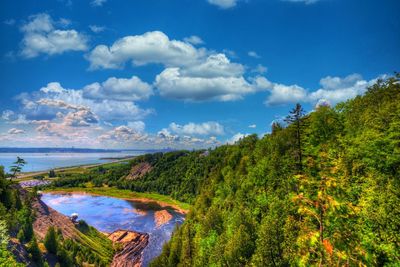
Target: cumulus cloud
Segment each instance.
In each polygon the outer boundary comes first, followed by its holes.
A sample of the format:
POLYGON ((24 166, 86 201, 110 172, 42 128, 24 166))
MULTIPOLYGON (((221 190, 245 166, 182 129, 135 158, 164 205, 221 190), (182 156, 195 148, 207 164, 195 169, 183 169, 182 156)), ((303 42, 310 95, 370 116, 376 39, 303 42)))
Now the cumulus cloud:
MULTIPOLYGON (((24 105, 23 110, 29 119, 51 119, 55 118, 57 113, 66 109, 78 111, 83 110, 89 110, 101 119, 106 121, 121 120, 134 121, 145 117, 153 112, 151 109, 144 110, 140 108, 132 101, 118 101, 111 99, 89 99, 84 96, 83 90, 69 89, 63 88, 59 82, 52 82, 38 91, 31 94, 22 94, 19 98, 24 105)), ((85 115, 84 113, 76 115, 85 115)))
POLYGON ((12 129, 9 129, 7 133, 11 135, 13 135, 24 134, 25 132, 25 130, 14 128, 10 128, 12 129))
POLYGON ((238 132, 240 133, 237 133, 231 137, 231 138, 226 141, 226 143, 231 144, 233 144, 240 140, 249 135, 250 134, 245 134, 238 132))
POLYGON ((204 42, 199 36, 193 35, 192 36, 184 38, 184 40, 185 42, 190 43, 194 45, 199 45, 204 44, 204 42))
POLYGON ((21 43, 21 56, 28 58, 34 58, 41 54, 46 54, 50 55, 61 54, 67 51, 86 51, 88 39, 84 34, 80 33, 73 29, 69 30, 61 30, 55 28, 56 24, 49 15, 45 13, 41 13, 30 17, 28 22, 21 27, 21 31, 25 34, 21 43))
POLYGON ((128 122, 127 126, 134 130, 138 132, 144 132, 145 128, 145 123, 142 121, 134 121, 132 122, 128 122))
POLYGON ((320 100, 323 99, 328 102, 333 104, 353 98, 366 92, 367 88, 375 83, 378 78, 367 80, 363 79, 361 75, 357 74, 352 74, 343 78, 339 77, 334 77, 328 76, 320 80, 321 89, 313 91, 309 91, 297 85, 288 85, 273 83, 262 77, 258 77, 256 81, 259 85, 268 90, 269 94, 265 103, 268 105, 276 105, 300 102, 305 102, 316 103, 320 100))
POLYGON ((103 141, 108 141, 127 142, 131 142, 144 141, 147 137, 147 135, 139 133, 139 132, 127 126, 123 125, 115 128, 105 134, 99 136, 99 139, 103 141))
POLYGON ((190 122, 190 123, 184 125, 180 125, 174 122, 169 125, 169 129, 173 132, 182 135, 223 135, 224 133, 224 127, 220 124, 217 122, 210 121, 208 122, 198 123, 198 124, 190 122))
MULTIPOLYGON (((90 69, 107 68, 119 68, 129 61, 137 66, 147 64, 161 64, 166 67, 161 73, 157 75, 154 84, 162 97, 191 101, 231 101, 241 99, 247 94, 256 92, 259 88, 250 83, 245 77, 245 66, 231 61, 225 54, 212 52, 202 48, 195 48, 191 43, 199 43, 200 39, 195 35, 182 41, 172 40, 162 32, 155 31, 145 33, 141 35, 127 36, 118 40, 110 46, 100 45, 93 49, 86 57, 90 63, 90 69)), ((116 90, 109 90, 103 85, 97 83, 86 87, 85 96, 93 99, 106 98, 111 99, 109 94, 104 92, 116 90)), ((120 101, 120 97, 132 96, 132 100, 138 100, 143 99, 136 94, 136 89, 134 93, 124 92, 120 95, 114 94, 120 101)), ((145 90, 141 90, 141 95, 147 96, 152 93, 147 85, 145 90)), ((264 72, 265 68, 260 66, 259 71, 264 72)))
POLYGON ((250 83, 243 77, 244 73, 244 68, 241 64, 233 63, 223 54, 213 54, 208 57, 200 64, 192 66, 184 67, 167 68, 156 77, 155 85, 159 90, 160 94, 168 98, 195 101, 205 101, 209 100, 228 101, 242 99, 244 95, 256 92, 259 88, 250 83))
POLYGON ((201 148, 212 147, 220 144, 220 143, 215 136, 211 136, 207 139, 195 137, 188 135, 183 135, 173 134, 169 129, 163 128, 165 129, 160 130, 155 137, 150 137, 148 140, 156 144, 162 144, 175 147, 196 147, 201 148))
POLYGON ((180 68, 168 68, 158 75, 157 75, 155 84, 159 90, 161 95, 168 98, 193 101, 205 101, 209 100, 228 101, 242 99, 243 95, 254 92, 254 88, 242 77, 213 77, 209 78, 201 77, 185 76, 180 68))
POLYGON ((213 5, 215 5, 223 9, 226 9, 231 8, 237 5, 237 2, 240 0, 208 0, 209 3, 213 5))
POLYGON ((90 64, 90 69, 113 69, 120 68, 128 61, 135 65, 143 65, 151 63, 156 63, 168 66, 179 66, 191 64, 197 62, 199 58, 203 57, 206 53, 205 49, 197 49, 189 43, 176 40, 170 40, 169 37, 162 32, 158 31, 144 33, 143 35, 126 36, 113 43, 111 46, 101 45, 96 46, 86 57, 90 64))
POLYGON ((139 78, 133 75, 130 79, 111 77, 101 84, 97 82, 89 85, 85 86, 83 90, 83 96, 87 98, 94 99, 105 99, 121 101, 135 101, 148 99, 153 93, 152 86, 144 82, 139 78))

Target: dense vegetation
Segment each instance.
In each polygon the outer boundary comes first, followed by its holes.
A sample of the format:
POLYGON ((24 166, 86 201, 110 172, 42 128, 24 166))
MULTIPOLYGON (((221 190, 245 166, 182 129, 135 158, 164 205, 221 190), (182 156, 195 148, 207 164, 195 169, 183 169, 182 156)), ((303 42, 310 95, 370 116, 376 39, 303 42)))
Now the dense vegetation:
MULTIPOLYGON (((37 246, 36 240, 33 235, 33 230, 32 226, 33 216, 30 206, 30 195, 25 199, 21 198, 16 188, 12 186, 12 182, 6 179, 3 168, 0 165, 0 266, 19 266, 16 262, 13 256, 8 249, 9 245, 10 237, 17 237, 21 243, 26 244, 27 248, 35 254, 37 246)), ((32 257, 35 261, 36 258, 32 257)))
POLYGON ((96 168, 85 174, 69 174, 55 181, 54 185, 63 187, 112 186, 145 192, 158 192, 194 204, 184 224, 176 230, 170 242, 164 247, 162 255, 153 261, 152 266, 308 266, 337 265, 398 266, 400 262, 400 156, 400 74, 383 81, 379 81, 363 95, 333 107, 322 105, 306 115, 299 104, 291 111, 283 124, 275 123, 271 133, 260 139, 255 135, 249 136, 232 145, 225 145, 209 151, 182 151, 140 156, 130 163, 96 168), (149 163, 153 169, 138 180, 126 180, 132 166, 144 162, 149 163))
MULTIPOLYGON (((235 145, 218 147, 207 157, 219 158, 204 181, 193 208, 186 221, 175 233, 172 239, 164 248, 162 255, 153 262, 152 266, 238 266, 339 265, 398 266, 400 262, 400 153, 400 75, 384 81, 380 81, 369 89, 366 94, 332 108, 328 106, 321 106, 306 116, 298 105, 289 115, 287 128, 275 123, 272 133, 259 139, 255 135, 244 138, 235 145)), ((187 187, 186 183, 180 183, 181 187, 187 187)))
POLYGON ((108 266, 110 263, 114 253, 114 250, 112 246, 112 242, 103 236, 94 228, 88 225, 82 220, 80 220, 77 227, 80 232, 75 240, 69 239, 64 239, 62 233, 53 227, 49 227, 48 231, 43 242, 47 252, 55 255, 61 266, 84 266, 88 263, 97 266, 108 266))
POLYGON ((193 203, 199 192, 202 182, 207 178, 209 173, 212 169, 221 159, 216 151, 211 156, 206 156, 209 152, 201 151, 173 151, 175 152, 148 154, 139 156, 127 164, 115 164, 107 166, 102 166, 94 168, 87 173, 82 174, 78 173, 73 173, 60 175, 60 179, 55 180, 52 185, 54 187, 80 187, 93 186, 98 187, 105 186, 114 186, 123 189, 128 189, 138 192, 156 192, 161 194, 168 195, 180 201, 188 203, 193 203), (138 180, 129 180, 125 178, 129 174, 131 167, 141 163, 147 163, 151 165, 153 169, 138 180))
POLYGON ((64 239, 60 231, 56 231, 54 228, 50 227, 45 239, 39 241, 44 243, 45 250, 41 250, 33 230, 34 212, 32 208, 32 202, 36 192, 28 192, 22 194, 19 187, 10 180, 7 180, 2 167, 0 167, 0 266, 25 266, 25 264, 18 264, 11 251, 15 250, 14 246, 21 244, 27 251, 31 262, 36 266, 48 266, 48 264, 44 259, 44 254, 48 253, 53 254, 61 267, 78 266, 82 266, 88 263, 94 264, 97 266, 108 266, 112 259, 114 251, 111 241, 92 227, 88 226, 85 222, 80 221, 77 227, 77 237, 74 239, 64 239))

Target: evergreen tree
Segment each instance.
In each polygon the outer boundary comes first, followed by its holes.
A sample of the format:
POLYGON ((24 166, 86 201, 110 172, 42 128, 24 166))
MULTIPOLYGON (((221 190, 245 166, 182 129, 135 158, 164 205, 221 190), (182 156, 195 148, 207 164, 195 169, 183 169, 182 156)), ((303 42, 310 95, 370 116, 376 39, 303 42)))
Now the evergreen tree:
POLYGON ((290 126, 294 127, 295 136, 296 148, 296 152, 297 168, 299 172, 302 172, 303 168, 303 146, 302 142, 303 136, 303 132, 305 125, 305 119, 304 121, 305 112, 301 105, 298 102, 295 107, 290 111, 289 115, 285 118, 285 122, 290 126))
POLYGON ((12 164, 15 164, 11 166, 10 170, 12 173, 12 177, 16 177, 22 170, 23 166, 27 164, 27 162, 22 158, 21 158, 18 156, 16 161, 12 164))
POLYGON ((56 255, 57 254, 58 246, 57 236, 55 228, 52 226, 49 227, 44 240, 44 244, 48 252, 56 255))

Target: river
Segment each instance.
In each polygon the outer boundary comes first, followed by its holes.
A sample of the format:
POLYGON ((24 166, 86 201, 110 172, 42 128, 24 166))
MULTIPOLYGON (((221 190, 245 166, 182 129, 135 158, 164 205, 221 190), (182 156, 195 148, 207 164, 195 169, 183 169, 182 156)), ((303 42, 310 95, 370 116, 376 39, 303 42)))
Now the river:
POLYGON ((144 251, 143 262, 143 266, 147 266, 152 259, 161 253, 163 244, 169 240, 176 225, 184 222, 184 215, 168 207, 162 207, 154 202, 143 202, 126 200, 103 196, 97 196, 81 193, 44 193, 41 199, 49 206, 63 214, 69 216, 73 213, 78 213, 80 218, 100 231, 110 233, 118 229, 133 230, 139 232, 150 234, 149 244, 144 251), (168 222, 158 227, 155 221, 155 211, 166 210, 172 215, 172 219, 168 222))

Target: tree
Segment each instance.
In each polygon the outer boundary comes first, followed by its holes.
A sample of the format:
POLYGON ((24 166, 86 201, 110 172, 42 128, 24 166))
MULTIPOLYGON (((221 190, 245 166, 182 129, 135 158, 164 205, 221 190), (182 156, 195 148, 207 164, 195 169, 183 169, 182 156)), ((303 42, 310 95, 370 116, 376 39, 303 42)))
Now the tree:
POLYGON ((50 170, 49 173, 49 178, 55 178, 56 176, 56 174, 54 170, 50 170))
POLYGON ((12 173, 12 177, 16 177, 16 175, 22 171, 23 166, 27 164, 27 162, 23 159, 17 156, 17 160, 12 164, 15 164, 11 166, 10 170, 12 173))
POLYGON ((289 115, 285 118, 285 122, 289 125, 293 125, 295 129, 296 148, 297 168, 299 172, 302 172, 303 168, 302 161, 303 152, 302 154, 302 139, 303 129, 305 125, 304 122, 305 111, 299 103, 297 103, 295 107, 290 111, 289 115))
POLYGON ((30 254, 32 259, 37 265, 41 266, 43 263, 42 255, 37 243, 37 241, 35 237, 33 237, 29 245, 28 250, 30 254))
POLYGON ((57 240, 57 235, 54 227, 52 226, 50 226, 47 232, 44 240, 44 244, 48 252, 52 253, 53 254, 57 254, 58 245, 57 240))

